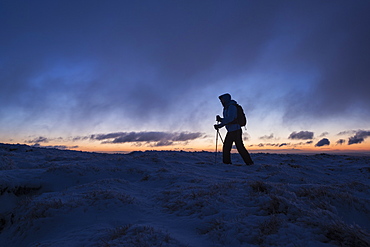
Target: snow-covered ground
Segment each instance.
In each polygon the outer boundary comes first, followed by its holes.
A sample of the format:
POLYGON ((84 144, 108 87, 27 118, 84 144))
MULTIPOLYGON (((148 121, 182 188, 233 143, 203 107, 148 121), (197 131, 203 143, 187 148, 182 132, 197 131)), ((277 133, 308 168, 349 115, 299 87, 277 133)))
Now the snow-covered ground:
MULTIPOLYGON (((104 154, 37 148, 24 145, 14 145, 0 144, 0 246, 200 246, 370 246, 370 157, 357 157, 321 154, 315 155, 251 154, 256 165, 246 166, 215 164, 215 153, 203 152, 136 152, 128 154, 104 154)), ((232 154, 234 163, 242 164, 239 154, 232 154)))

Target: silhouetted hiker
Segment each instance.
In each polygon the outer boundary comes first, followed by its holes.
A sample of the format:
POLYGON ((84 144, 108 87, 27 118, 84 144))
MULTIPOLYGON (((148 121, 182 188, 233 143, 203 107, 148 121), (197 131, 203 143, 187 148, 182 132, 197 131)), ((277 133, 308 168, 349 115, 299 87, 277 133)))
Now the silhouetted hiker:
POLYGON ((215 124, 214 127, 217 130, 222 127, 226 126, 227 132, 224 142, 223 147, 223 163, 227 164, 231 164, 231 158, 230 154, 232 147, 234 141, 238 151, 241 156, 246 164, 246 165, 250 165, 254 164, 251 158, 249 153, 244 146, 242 138, 242 131, 241 126, 235 121, 237 117, 237 113, 238 111, 236 106, 237 102, 231 99, 231 95, 227 93, 220 96, 218 96, 223 106, 223 119, 218 114, 216 117, 216 121, 220 122, 220 124, 215 124))

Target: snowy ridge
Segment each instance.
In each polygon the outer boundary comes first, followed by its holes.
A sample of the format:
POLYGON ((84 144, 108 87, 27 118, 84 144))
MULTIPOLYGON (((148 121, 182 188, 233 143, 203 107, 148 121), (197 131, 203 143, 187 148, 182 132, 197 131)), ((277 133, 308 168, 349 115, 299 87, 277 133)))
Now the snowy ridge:
MULTIPOLYGON (((202 246, 370 246, 370 157, 357 157, 325 154, 313 155, 251 154, 256 165, 244 166, 214 164, 216 154, 205 152, 136 152, 129 154, 104 154, 37 148, 23 145, 0 144, 0 246, 202 246)), ((238 154, 233 154, 232 159, 237 164, 243 163, 238 154)))

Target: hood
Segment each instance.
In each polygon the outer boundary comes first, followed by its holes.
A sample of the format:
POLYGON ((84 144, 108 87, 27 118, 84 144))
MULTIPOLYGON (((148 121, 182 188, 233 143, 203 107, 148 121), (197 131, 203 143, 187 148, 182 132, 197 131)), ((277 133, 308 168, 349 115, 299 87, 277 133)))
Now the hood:
POLYGON ((230 102, 228 101, 231 101, 231 95, 227 93, 226 94, 220 95, 219 98, 221 100, 226 104, 230 102))
POLYGON ((231 99, 231 95, 227 93, 226 94, 220 95, 219 98, 221 101, 224 107, 226 107, 230 105, 231 104, 236 104, 236 101, 235 101, 231 99))

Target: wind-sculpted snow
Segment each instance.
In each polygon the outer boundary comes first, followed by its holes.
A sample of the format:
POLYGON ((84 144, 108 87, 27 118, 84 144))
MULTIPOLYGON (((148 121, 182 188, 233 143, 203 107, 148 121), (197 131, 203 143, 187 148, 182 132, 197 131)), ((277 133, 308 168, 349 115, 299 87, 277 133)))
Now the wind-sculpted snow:
MULTIPOLYGON (((370 158, 320 154, 312 155, 252 154, 255 164, 251 166, 215 164, 215 153, 201 152, 136 152, 128 154, 104 154, 36 148, 24 145, 12 145, 0 144, 0 246, 148 246, 298 246, 370 246, 370 158)), ((232 156, 236 164, 243 164, 238 154, 232 156)))

